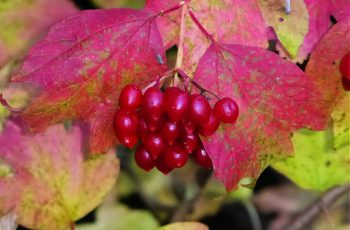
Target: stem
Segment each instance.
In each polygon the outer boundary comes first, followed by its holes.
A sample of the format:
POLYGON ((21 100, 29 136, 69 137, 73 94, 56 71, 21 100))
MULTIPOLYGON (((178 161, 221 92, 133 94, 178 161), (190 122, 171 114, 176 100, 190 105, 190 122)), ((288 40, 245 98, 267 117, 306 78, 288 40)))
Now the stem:
POLYGON ((202 25, 194 14, 191 8, 189 10, 189 14, 192 20, 197 26, 200 30, 207 38, 213 42, 214 42, 214 39, 212 35, 208 33, 208 32, 202 25))
POLYGON ((201 168, 197 171, 196 176, 198 189, 196 193, 191 197, 186 199, 187 198, 184 198, 178 207, 174 212, 171 218, 171 222, 177 222, 186 220, 186 219, 190 213, 191 214, 197 202, 201 196, 206 185, 210 179, 213 171, 201 168))
MULTIPOLYGON (((182 68, 184 52, 184 45, 185 27, 185 17, 187 13, 188 10, 187 3, 182 7, 181 17, 180 30, 178 48, 177 57, 176 61, 175 68, 178 69, 182 68)), ((179 81, 178 74, 176 71, 173 82, 173 86, 177 86, 177 85, 179 81)))
POLYGON ((310 224, 315 220, 324 209, 326 207, 330 206, 334 203, 341 197, 346 194, 350 195, 349 194, 350 190, 350 185, 346 185, 344 186, 336 187, 328 191, 319 199, 313 203, 305 209, 299 213, 293 218, 283 227, 280 229, 290 230, 294 230, 307 229, 310 224))
POLYGON ((70 226, 70 230, 75 230, 75 223, 73 222, 71 222, 70 226))
POLYGON ((208 93, 212 95, 217 99, 219 100, 221 98, 214 93, 206 89, 205 89, 202 87, 196 82, 189 77, 182 69, 178 69, 177 71, 181 76, 182 77, 186 80, 188 81, 196 87, 201 91, 201 94, 208 93))

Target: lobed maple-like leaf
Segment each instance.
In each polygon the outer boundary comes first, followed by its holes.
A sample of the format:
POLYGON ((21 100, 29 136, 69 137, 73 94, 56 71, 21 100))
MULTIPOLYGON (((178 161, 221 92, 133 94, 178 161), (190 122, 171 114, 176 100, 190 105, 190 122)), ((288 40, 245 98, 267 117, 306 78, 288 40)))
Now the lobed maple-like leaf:
POLYGON ((333 120, 333 145, 334 149, 337 149, 343 146, 347 146, 349 150, 350 146, 350 93, 348 92, 347 92, 338 100, 331 115, 333 120))
POLYGON ((344 19, 345 18, 350 16, 350 0, 330 0, 330 9, 331 13, 335 18, 336 20, 340 21, 344 19))
POLYGON ((309 62, 306 68, 306 72, 321 93, 322 98, 328 105, 328 114, 330 114, 338 100, 342 97, 345 92, 342 85, 341 79, 342 77, 339 71, 339 66, 341 58, 348 53, 350 53, 350 22, 349 24, 350 17, 347 17, 333 26, 331 30, 327 33, 325 35, 315 48, 314 52, 311 54, 309 62))
POLYGON ((15 82, 30 83, 41 90, 40 95, 34 99, 21 116, 28 126, 35 131, 40 131, 51 125, 67 119, 80 119, 86 121, 90 127, 89 135, 91 151, 99 153, 107 150, 117 142, 112 126, 112 120, 114 112, 117 108, 117 100, 122 87, 131 82, 138 84, 153 79, 165 70, 165 54, 160 35, 155 20, 157 15, 150 11, 146 10, 118 9, 100 10, 84 11, 66 19, 52 27, 46 38, 34 46, 27 55, 19 72, 10 79, 15 82))
POLYGON ((26 49, 36 40, 45 33, 50 26, 66 17, 79 11, 74 7, 73 3, 68 0, 12 0, 10 1, 2 1, 0 4, 0 68, 12 58, 19 58, 26 49))
POLYGON ((212 137, 202 140, 213 162, 214 171, 217 178, 226 185, 227 190, 234 189, 242 178, 251 178, 255 179, 266 166, 275 160, 292 154, 293 150, 290 139, 291 133, 299 128, 306 127, 317 129, 323 129, 326 124, 322 103, 318 103, 319 95, 312 83, 298 67, 275 54, 260 48, 228 44, 221 44, 213 43, 201 59, 194 78, 204 88, 217 93, 219 97, 229 97, 234 99, 238 104, 240 112, 236 125, 223 125, 212 137))
POLYGON ((292 9, 290 13, 285 12, 285 0, 272 0, 274 1, 258 0, 260 8, 266 24, 272 27, 276 33, 279 40, 284 48, 293 59, 297 54, 302 44, 309 29, 309 14, 306 6, 303 0, 292 1, 291 5, 292 9))
MULTIPOLYGON (((267 47, 267 38, 265 28, 265 24, 263 20, 256 1, 254 0, 226 0, 222 1, 212 0, 204 1, 196 0, 192 0, 187 4, 192 10, 196 17, 204 28, 212 35, 215 40, 222 42, 231 43, 261 47, 267 47)), ((210 45, 210 40, 200 31, 191 18, 189 14, 189 9, 184 12, 184 30, 183 51, 184 53, 182 69, 192 77, 199 60, 206 50, 210 45)), ((157 22, 159 27, 165 44, 167 48, 175 44, 179 45, 180 28, 181 20, 181 10, 179 10, 158 18, 157 22)), ((177 0, 148 0, 146 6, 148 8, 155 9, 159 11, 169 9, 180 2, 177 0)))
POLYGON ((79 126, 74 126, 68 131, 61 125, 52 126, 42 133, 34 135, 28 135, 14 120, 8 120, 5 129, 0 135, 0 216, 10 211, 17 215, 17 222, 27 227, 37 229, 65 229, 73 222, 85 215, 99 204, 114 184, 119 171, 119 162, 113 153, 98 156, 90 159, 86 159, 83 141, 85 137, 84 132, 79 126))

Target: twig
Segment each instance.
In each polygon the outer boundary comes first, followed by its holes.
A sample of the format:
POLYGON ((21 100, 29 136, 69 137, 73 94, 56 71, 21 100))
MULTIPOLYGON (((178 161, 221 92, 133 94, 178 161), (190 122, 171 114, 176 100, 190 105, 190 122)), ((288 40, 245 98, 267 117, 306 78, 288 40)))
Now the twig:
POLYGON ((189 214, 193 211, 193 208, 201 196, 202 193, 207 183, 211 177, 212 173, 211 172, 213 171, 202 168, 200 168, 197 172, 196 177, 198 189, 196 193, 195 193, 189 198, 185 197, 182 201, 178 206, 178 207, 173 213, 170 221, 173 222, 184 221, 188 215, 189 214))
POLYGON ((290 14, 291 12, 291 0, 285 0, 285 10, 286 14, 290 14))
POLYGON ((75 230, 75 223, 73 222, 71 222, 70 226, 70 230, 75 230))
POLYGON ((299 213, 293 218, 283 227, 280 229, 289 230, 298 230, 307 228, 320 214, 324 209, 324 208, 329 206, 331 205, 344 195, 347 194, 349 195, 350 191, 350 185, 346 185, 344 186, 336 187, 328 191, 319 199, 313 203, 305 209, 299 213))

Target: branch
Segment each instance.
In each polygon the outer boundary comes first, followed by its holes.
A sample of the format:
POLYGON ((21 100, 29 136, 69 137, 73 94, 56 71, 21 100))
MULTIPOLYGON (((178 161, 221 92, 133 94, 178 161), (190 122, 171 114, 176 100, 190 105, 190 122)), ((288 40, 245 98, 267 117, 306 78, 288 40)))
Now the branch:
POLYGON ((350 184, 348 185, 333 188, 328 191, 320 198, 309 206, 307 207, 299 213, 293 218, 283 227, 280 229, 291 230, 296 230, 305 229, 321 214, 325 207, 329 207, 341 197, 346 194, 348 194, 349 196, 350 190, 350 184))
POLYGON ((189 198, 184 198, 178 206, 178 207, 173 213, 170 221, 173 222, 184 221, 189 214, 192 213, 194 207, 197 202, 201 196, 202 193, 207 183, 210 179, 212 174, 212 171, 207 169, 201 168, 200 167, 196 174, 196 180, 198 188, 198 190, 189 198))

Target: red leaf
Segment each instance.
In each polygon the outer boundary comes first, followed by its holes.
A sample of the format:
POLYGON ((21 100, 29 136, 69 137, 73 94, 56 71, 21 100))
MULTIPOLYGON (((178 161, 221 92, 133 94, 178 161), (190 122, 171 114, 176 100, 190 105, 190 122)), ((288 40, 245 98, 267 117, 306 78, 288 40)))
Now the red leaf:
MULTIPOLYGON (((255 0, 240 0, 208 1, 192 0, 189 4, 195 15, 203 26, 217 41, 231 43, 254 46, 261 47, 267 47, 266 27, 257 4, 255 0)), ((184 18, 185 22, 184 51, 183 69, 191 76, 195 70, 199 60, 211 43, 201 32, 193 22, 187 10, 184 18)), ((179 37, 181 10, 165 15, 157 20, 166 47, 179 43, 179 37)), ((170 8, 180 2, 177 0, 151 0, 147 2, 146 7, 160 11, 170 8)))
POLYGON ((103 199, 113 186, 119 171, 119 163, 113 151, 108 154, 87 158, 84 147, 85 139, 84 130, 79 126, 74 125, 68 132, 63 125, 56 125, 49 128, 44 132, 34 135, 28 135, 14 120, 9 120, 4 131, 0 135, 0 216, 10 210, 17 215, 19 224, 35 229, 66 229, 70 224, 88 213, 101 203, 103 199))
POLYGON ((73 3, 68 0, 37 0, 33 1, 23 0, 11 0, 13 1, 1 2, 0 17, 0 26, 1 30, 0 37, 0 67, 1 67, 12 58, 19 58, 18 55, 20 55, 31 45, 34 40, 36 40, 46 32, 49 27, 60 20, 79 11, 74 7, 73 3))
POLYGON ((322 98, 328 105, 328 113, 330 114, 339 98, 341 98, 345 91, 343 88, 341 79, 342 77, 339 71, 339 66, 341 58, 345 55, 350 52, 349 43, 350 45, 350 17, 346 17, 335 25, 322 39, 317 45, 314 51, 310 57, 310 60, 306 68, 306 72, 322 94, 322 98))
POLYGON ((240 111, 239 117, 235 125, 224 125, 210 138, 203 140, 206 148, 212 160, 216 177, 223 182, 228 190, 235 188, 240 180, 247 177, 256 179, 260 172, 275 159, 287 156, 292 153, 290 134, 301 127, 309 127, 315 129, 322 129, 326 126, 325 118, 317 100, 319 95, 312 83, 302 71, 295 65, 282 59, 275 54, 264 49, 230 44, 217 44, 213 43, 201 59, 194 79, 201 85, 212 92, 217 92, 220 97, 230 97, 237 101, 240 111))
POLYGON ((349 16, 350 16, 350 0, 331 0, 331 4, 330 9, 332 14, 338 22, 339 21, 340 21, 349 16))
POLYGON ((82 119, 88 122, 90 126, 91 149, 93 153, 104 151, 113 145, 116 141, 112 128, 112 115, 117 105, 117 101, 120 89, 129 82, 140 83, 151 79, 155 79, 157 75, 165 70, 166 66, 157 62, 161 59, 165 60, 165 54, 160 35, 155 22, 156 15, 146 10, 117 9, 105 10, 84 11, 57 24, 52 28, 46 38, 31 49, 25 60, 23 65, 18 74, 12 77, 12 81, 30 83, 39 87, 42 91, 39 97, 35 98, 31 104, 21 116, 32 130, 39 131, 44 129, 50 125, 68 119, 82 119))

